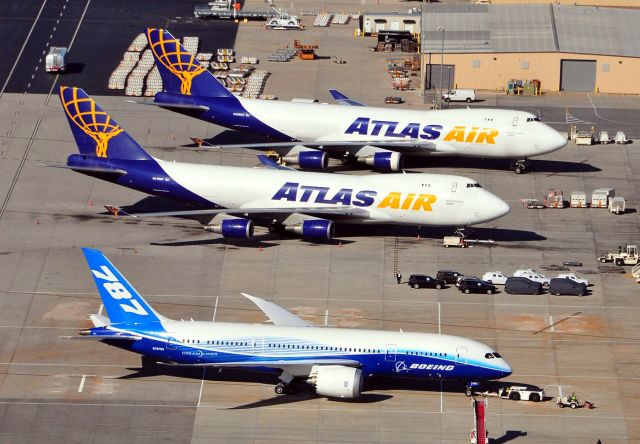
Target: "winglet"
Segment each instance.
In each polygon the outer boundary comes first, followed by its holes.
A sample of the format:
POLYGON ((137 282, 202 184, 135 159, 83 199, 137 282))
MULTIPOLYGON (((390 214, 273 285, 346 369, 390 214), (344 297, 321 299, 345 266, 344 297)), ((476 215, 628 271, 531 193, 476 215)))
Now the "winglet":
POLYGON ((313 326, 311 324, 276 304, 245 293, 240 293, 244 296, 256 304, 266 315, 274 325, 286 326, 307 327, 313 326))
POLYGON ((349 98, 340 92, 335 89, 330 89, 329 91, 334 99, 335 100, 340 104, 342 105, 353 106, 366 106, 365 104, 349 98))
POLYGON ((260 153, 257 157, 262 165, 266 167, 266 168, 284 170, 293 170, 295 169, 282 165, 279 164, 269 157, 265 155, 261 154, 260 153))

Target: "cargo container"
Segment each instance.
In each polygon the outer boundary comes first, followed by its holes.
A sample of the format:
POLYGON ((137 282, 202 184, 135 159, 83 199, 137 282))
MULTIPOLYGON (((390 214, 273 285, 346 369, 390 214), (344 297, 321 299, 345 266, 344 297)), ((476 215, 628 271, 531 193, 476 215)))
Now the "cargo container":
POLYGON ((564 208, 563 193, 562 189, 549 189, 544 199, 544 203, 545 207, 550 208, 564 208))
POLYGON ((624 214, 626 209, 626 202, 624 198, 622 197, 615 197, 611 198, 611 196, 608 200, 609 211, 612 213, 617 215, 624 214))
POLYGON ((581 191, 572 191, 570 194, 570 207, 573 208, 586 208, 587 206, 586 193, 581 191))
POLYGON ((609 198, 615 197, 615 189, 611 188, 601 188, 593 191, 591 201, 591 208, 608 208, 608 202, 609 198))

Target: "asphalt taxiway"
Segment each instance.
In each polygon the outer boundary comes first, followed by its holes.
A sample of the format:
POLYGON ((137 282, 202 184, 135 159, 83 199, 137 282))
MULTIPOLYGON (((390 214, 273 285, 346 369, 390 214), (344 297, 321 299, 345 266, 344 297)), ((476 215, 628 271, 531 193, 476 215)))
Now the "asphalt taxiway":
MULTIPOLYGON (((475 236, 495 239, 498 244, 461 250, 441 248, 440 237, 450 230, 345 227, 338 230, 336 242, 312 243, 294 237, 280 237, 258 230, 258 241, 232 241, 203 233, 196 222, 171 219, 131 221, 106 216, 102 204, 159 208, 166 205, 142 194, 64 170, 42 167, 42 163, 62 163, 76 148, 57 97, 43 94, 4 92, 0 106, 0 442, 231 442, 235 443, 304 442, 457 443, 467 441, 473 418, 470 402, 457 384, 379 379, 367 382, 365 395, 356 402, 333 402, 305 390, 293 396, 276 397, 270 376, 227 370, 186 370, 142 364, 138 356, 94 342, 61 340, 88 326, 87 314, 101 311, 100 301, 79 248, 85 246, 100 248, 161 313, 174 319, 264 322, 264 315, 239 293, 245 292, 270 299, 319 325, 447 333, 475 338, 496 347, 515 369, 508 381, 543 386, 549 398, 540 404, 489 399, 488 430, 496 442, 532 443, 579 442, 631 443, 640 440, 640 332, 638 287, 627 274, 585 274, 596 269, 596 254, 639 239, 639 144, 566 148, 534 161, 531 173, 517 176, 506 170, 506 162, 444 159, 411 161, 409 171, 460 173, 475 179, 508 202, 513 211, 504 218, 477 228, 475 236), (492 269, 510 273, 524 264, 538 268, 567 260, 581 261, 584 266, 572 269, 594 283, 588 297, 464 295, 453 289, 417 291, 395 283, 393 272, 396 262, 406 279, 412 273, 434 273, 439 269, 455 269, 474 276, 492 269), (618 217, 598 209, 526 210, 518 200, 527 197, 541 198, 547 187, 568 191, 612 187, 626 199, 631 212, 618 217), (573 392, 597 404, 594 410, 557 409, 554 396, 573 392)), ((265 91, 288 97, 323 97, 329 84, 362 101, 377 103, 386 93, 385 55, 369 53, 370 40, 353 38, 351 27, 309 30, 297 35, 262 31, 258 24, 241 24, 234 45, 240 54, 265 58, 278 44, 299 37, 319 40, 324 53, 348 58, 348 75, 329 60, 263 65, 273 72, 265 91), (362 87, 363 79, 379 88, 362 87)), ((164 110, 130 104, 125 97, 95 97, 97 102, 156 157, 201 163, 255 166, 255 151, 196 150, 188 136, 216 137, 221 129, 164 110)), ((106 83, 110 69, 93 81, 106 83)), ((629 106, 628 114, 639 113, 640 107, 629 106)))

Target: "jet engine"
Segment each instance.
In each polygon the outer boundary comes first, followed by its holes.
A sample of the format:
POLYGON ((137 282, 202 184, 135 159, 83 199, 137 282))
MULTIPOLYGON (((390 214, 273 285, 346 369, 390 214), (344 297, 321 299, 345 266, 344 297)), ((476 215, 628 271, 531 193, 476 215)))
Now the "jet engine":
POLYGON ((247 219, 224 214, 220 214, 213 218, 213 219, 209 224, 205 226, 205 230, 220 234, 224 237, 233 238, 243 238, 247 239, 252 237, 254 232, 254 226, 253 221, 247 219))
POLYGON ((285 225, 285 230, 289 232, 309 238, 320 239, 332 239, 334 232, 334 223, 330 220, 315 218, 311 219, 305 219, 293 224, 289 224, 285 225))
POLYGON ((373 167, 373 169, 380 171, 398 171, 402 169, 403 157, 401 153, 395 152, 383 152, 377 152, 370 155, 359 157, 357 158, 358 162, 363 163, 369 166, 373 167))
POLYGON ((283 157, 283 161, 284 161, 290 164, 298 165, 304 169, 326 169, 328 165, 328 157, 325 152, 318 150, 308 150, 297 151, 293 151, 283 157))
POLYGON ((329 365, 325 366, 313 366, 307 382, 313 386, 318 394, 330 397, 354 399, 359 397, 361 393, 363 380, 362 375, 362 370, 354 368, 337 365, 329 365))

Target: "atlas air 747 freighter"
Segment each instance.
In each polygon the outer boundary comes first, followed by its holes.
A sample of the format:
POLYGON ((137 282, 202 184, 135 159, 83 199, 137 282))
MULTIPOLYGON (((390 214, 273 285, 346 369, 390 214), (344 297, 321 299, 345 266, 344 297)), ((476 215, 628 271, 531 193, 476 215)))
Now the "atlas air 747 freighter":
POLYGON ((275 388, 276 394, 291 393, 295 390, 294 380, 305 381, 313 386, 317 393, 328 397, 356 398, 360 395, 363 377, 377 375, 400 376, 430 379, 464 380, 469 387, 471 382, 499 379, 510 375, 513 369, 493 348, 474 340, 448 335, 316 327, 274 303, 246 294, 266 315, 274 325, 170 320, 155 311, 100 251, 84 248, 84 254, 109 318, 95 314, 89 316, 95 327, 81 332, 79 338, 93 339, 149 357, 161 363, 172 365, 212 367, 232 367, 277 372, 281 381, 275 388))
POLYGON ((483 188, 474 180, 460 176, 425 174, 398 174, 357 176, 295 171, 264 160, 268 167, 259 169, 170 162, 153 158, 80 88, 60 86, 60 98, 80 153, 69 155, 66 165, 52 165, 73 170, 153 195, 172 199, 195 206, 195 210, 144 214, 155 216, 189 216, 200 220, 208 231, 219 233, 226 237, 247 238, 253 235, 254 221, 274 229, 296 233, 310 238, 327 239, 333 236, 334 221, 346 223, 372 223, 462 227, 494 220, 508 213, 510 206, 483 188))
POLYGON ((340 105, 252 99, 235 96, 219 83, 213 75, 166 30, 149 28, 147 32, 148 41, 162 79, 164 91, 155 95, 153 104, 224 127, 266 137, 274 142, 248 145, 225 145, 229 147, 261 148, 277 151, 284 161, 309 169, 321 169, 327 166, 328 156, 357 161, 382 171, 396 171, 402 169, 403 155, 420 156, 438 155, 512 159, 514 172, 519 173, 525 172, 528 157, 539 156, 557 150, 566 145, 566 138, 531 113, 521 111, 481 108, 428 111, 371 107, 350 99, 335 90, 330 91, 340 105))

